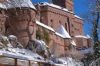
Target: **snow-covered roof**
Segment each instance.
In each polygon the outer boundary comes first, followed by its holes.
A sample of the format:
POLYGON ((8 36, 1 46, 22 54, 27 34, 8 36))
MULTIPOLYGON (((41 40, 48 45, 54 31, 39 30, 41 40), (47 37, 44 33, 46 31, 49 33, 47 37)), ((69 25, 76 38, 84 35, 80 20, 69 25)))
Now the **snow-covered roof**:
POLYGON ((77 18, 83 20, 82 18, 76 15, 73 15, 77 18))
POLYGON ((70 13, 75 14, 71 11, 68 11, 68 9, 62 7, 51 3, 45 2, 39 2, 38 5, 43 6, 48 6, 59 9, 70 13))
MULTIPOLYGON (((51 3, 45 2, 39 2, 38 5, 43 6, 48 6, 58 9, 62 10, 66 12, 68 12, 74 14, 73 12, 68 10, 68 9, 62 7, 51 3)), ((75 16, 75 17, 83 20, 82 18, 76 15, 75 16)))
POLYGON ((82 38, 89 39, 92 38, 88 35, 85 36, 81 35, 77 35, 74 37, 78 38, 82 38))
POLYGON ((71 43, 73 46, 76 46, 76 44, 74 40, 72 40, 71 43))
POLYGON ((52 28, 38 21, 36 21, 36 24, 45 28, 54 32, 56 31, 52 28))
POLYGON ((57 33, 61 34, 63 37, 64 38, 71 38, 71 37, 63 26, 62 24, 57 31, 57 33))
POLYGON ((55 32, 56 35, 61 37, 63 38, 65 37, 57 32, 55 32))
POLYGON ((88 38, 91 38, 90 35, 85 36, 88 38))
POLYGON ((6 0, 8 1, 4 4, 0 4, 0 7, 5 9, 6 7, 6 9, 15 8, 20 7, 18 8, 24 7, 28 7, 33 9, 36 10, 36 9, 30 0, 6 0))
POLYGON ((61 25, 58 31, 56 33, 54 29, 38 21, 36 21, 36 24, 45 28, 54 32, 55 32, 55 34, 63 38, 72 38, 70 36, 63 26, 61 25))

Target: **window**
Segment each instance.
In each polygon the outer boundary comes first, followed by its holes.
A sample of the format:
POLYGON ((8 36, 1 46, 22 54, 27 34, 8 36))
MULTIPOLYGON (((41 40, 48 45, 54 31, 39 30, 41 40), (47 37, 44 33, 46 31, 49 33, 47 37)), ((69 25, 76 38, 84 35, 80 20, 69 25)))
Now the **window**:
POLYGON ((67 22, 66 24, 65 22, 65 28, 67 31, 68 26, 67 22))
POLYGON ((51 18, 51 26, 53 29, 53 20, 51 18))
POLYGON ((69 24, 69 17, 67 17, 67 21, 69 24))
POLYGON ((40 19, 40 22, 42 22, 42 19, 40 19))
POLYGON ((63 22, 59 21, 60 24, 63 24, 61 23, 63 22))
POLYGON ((53 22, 52 18, 51 21, 52 22, 53 22))
POLYGON ((2 10, 0 10, 0 14, 2 14, 2 10))
POLYGON ((72 25, 71 23, 71 27, 74 27, 73 23, 72 25))
POLYGON ((74 29, 77 30, 77 28, 74 29))
POLYGON ((71 31, 71 33, 74 33, 74 31, 71 31))

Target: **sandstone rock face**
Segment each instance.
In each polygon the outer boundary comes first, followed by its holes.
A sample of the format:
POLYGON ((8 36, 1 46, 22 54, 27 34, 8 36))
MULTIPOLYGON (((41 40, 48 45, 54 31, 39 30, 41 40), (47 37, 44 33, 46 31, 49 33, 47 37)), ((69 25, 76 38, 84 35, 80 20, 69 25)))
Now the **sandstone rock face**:
POLYGON ((25 47, 29 40, 30 39, 36 36, 34 35, 35 33, 35 27, 36 29, 35 25, 35 21, 36 17, 35 19, 36 9, 30 0, 3 0, 5 1, 0 1, 0 9, 1 7, 0 14, 0 22, 1 20, 0 27, 1 27, 0 30, 1 33, 0 34, 7 35, 13 35, 17 36, 19 40, 24 46, 25 47))
POLYGON ((18 8, 14 9, 8 9, 6 12, 6 13, 8 16, 7 20, 6 21, 6 30, 7 28, 6 34, 9 35, 14 35, 18 37, 19 42, 21 42, 21 44, 25 47, 27 44, 29 40, 30 39, 35 37, 35 27, 36 29, 35 24, 35 11, 32 9, 28 8, 24 8, 20 9, 21 8, 18 8))

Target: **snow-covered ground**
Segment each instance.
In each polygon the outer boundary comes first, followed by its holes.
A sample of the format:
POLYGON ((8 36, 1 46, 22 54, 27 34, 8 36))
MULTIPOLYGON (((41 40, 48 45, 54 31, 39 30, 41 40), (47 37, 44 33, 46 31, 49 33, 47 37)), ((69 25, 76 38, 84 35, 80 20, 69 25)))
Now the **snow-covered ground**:
MULTIPOLYGON (((18 43, 17 38, 18 37, 11 35, 7 37, 6 36, 2 36, 0 37, 1 41, 0 39, 1 44, 0 42, 1 45, 0 46, 4 45, 4 47, 1 47, 0 50, 0 56, 4 56, 4 58, 0 57, 0 59, 3 59, 1 60, 0 61, 0 63, 4 63, 3 62, 2 60, 6 60, 5 63, 11 63, 11 60, 13 64, 13 60, 8 58, 16 58, 22 60, 26 62, 25 60, 30 60, 35 62, 39 62, 48 63, 52 65, 59 66, 77 66, 75 65, 79 66, 83 66, 84 65, 80 62, 77 62, 70 57, 62 58, 56 57, 53 55, 50 56, 50 59, 46 60, 45 59, 45 58, 37 53, 30 50, 31 49, 26 49, 17 47, 17 44, 15 48, 13 46, 11 43, 12 41, 14 43, 15 41, 15 45, 17 40, 18 43)), ((46 52, 49 50, 45 49, 49 46, 46 46, 45 42, 44 42, 40 40, 35 39, 32 41, 38 42, 35 44, 41 44, 39 45, 43 48, 41 49, 45 48, 43 49, 47 51, 46 52)))

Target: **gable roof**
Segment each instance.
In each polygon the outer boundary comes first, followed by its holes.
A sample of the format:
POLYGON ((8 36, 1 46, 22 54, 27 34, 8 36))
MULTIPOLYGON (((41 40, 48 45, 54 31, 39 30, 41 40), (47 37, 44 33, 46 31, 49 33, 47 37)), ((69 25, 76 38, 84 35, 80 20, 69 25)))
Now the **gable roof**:
POLYGON ((63 26, 62 24, 57 31, 57 33, 61 34, 64 38, 71 38, 71 37, 63 26))

